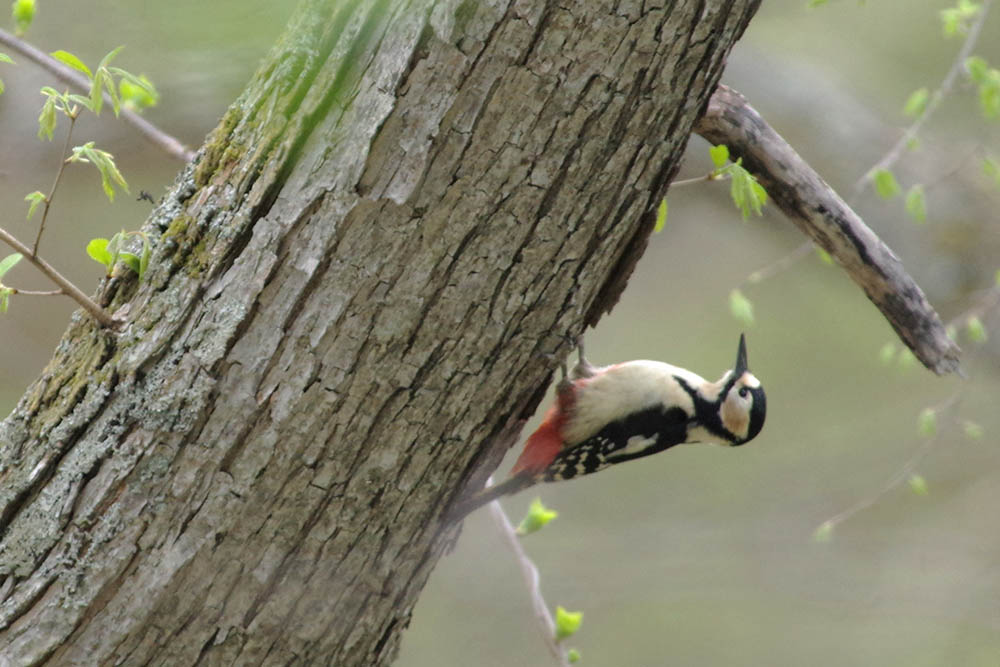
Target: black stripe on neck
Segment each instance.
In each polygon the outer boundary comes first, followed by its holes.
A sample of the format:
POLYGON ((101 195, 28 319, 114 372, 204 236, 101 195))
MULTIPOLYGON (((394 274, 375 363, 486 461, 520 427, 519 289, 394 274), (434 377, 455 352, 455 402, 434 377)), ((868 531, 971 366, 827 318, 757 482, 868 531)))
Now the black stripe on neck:
POLYGON ((719 393, 715 401, 710 401, 704 398, 696 389, 691 387, 685 380, 680 377, 674 376, 674 378, 685 392, 691 397, 695 408, 695 418, 698 424, 713 434, 731 443, 738 441, 738 437, 727 429, 721 421, 720 412, 721 405, 725 398, 735 385, 737 379, 734 375, 728 380, 719 393))

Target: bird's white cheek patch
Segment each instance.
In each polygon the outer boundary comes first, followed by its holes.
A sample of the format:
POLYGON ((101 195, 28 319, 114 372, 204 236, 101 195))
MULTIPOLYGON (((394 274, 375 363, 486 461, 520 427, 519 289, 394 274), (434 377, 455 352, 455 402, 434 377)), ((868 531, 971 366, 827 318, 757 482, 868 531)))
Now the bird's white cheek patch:
POLYGON ((746 436, 749 426, 749 414, 732 400, 727 400, 722 404, 721 415, 721 420, 725 429, 734 435, 742 438, 746 436))
POLYGON ((742 375, 739 382, 748 387, 752 389, 758 388, 762 385, 760 382, 755 376, 748 372, 747 372, 742 375))

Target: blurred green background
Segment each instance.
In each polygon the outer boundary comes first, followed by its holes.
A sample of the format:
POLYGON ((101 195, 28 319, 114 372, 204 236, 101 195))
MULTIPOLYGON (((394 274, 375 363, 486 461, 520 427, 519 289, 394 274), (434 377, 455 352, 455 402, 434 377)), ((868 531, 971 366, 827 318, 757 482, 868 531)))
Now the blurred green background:
MULTIPOLYGON (((755 442, 736 450, 688 446, 570 483, 541 486, 504 502, 516 519, 536 494, 561 512, 560 519, 524 543, 542 571, 542 588, 550 603, 585 612, 583 628, 569 643, 582 651, 584 665, 957 665, 1000 666, 1000 414, 999 334, 983 345, 960 337, 967 380, 938 378, 916 366, 880 363, 879 352, 894 334, 859 290, 838 270, 810 257, 762 284, 744 285, 746 275, 787 255, 804 240, 773 208, 744 224, 728 202, 725 183, 671 189, 668 227, 654 237, 620 304, 587 338, 589 354, 597 364, 644 357, 669 361, 715 379, 731 364, 741 325, 728 314, 727 294, 738 285, 754 303, 757 322, 746 328, 751 368, 766 385, 769 407, 767 426, 755 442), (926 480, 928 494, 915 494, 905 482, 882 495, 887 482, 927 447, 915 470, 926 480), (813 531, 825 521, 870 498, 878 501, 837 526, 829 543, 814 542, 813 531), (917 433, 917 414, 958 397, 954 407, 940 413, 937 438, 930 442, 917 433), (964 419, 980 424, 986 435, 977 441, 963 436, 964 419)), ((842 194, 892 145, 907 122, 900 109, 911 90, 940 83, 962 40, 942 38, 938 11, 950 3, 913 0, 861 3, 845 0, 808 10, 806 0, 767 0, 731 57, 724 80, 741 91, 842 194)), ((163 98, 147 117, 195 147, 238 93, 290 13, 292 2, 254 0, 162 3, 39 0, 40 12, 28 38, 43 50, 68 49, 91 64, 118 44, 127 44, 117 63, 153 78, 163 98)), ((921 146, 895 169, 902 186, 927 185, 929 222, 919 226, 904 215, 901 199, 886 202, 867 192, 854 202, 864 219, 892 246, 947 320, 960 315, 980 300, 1000 265, 1000 191, 982 176, 978 161, 986 154, 1000 155, 1000 124, 981 120, 973 93, 962 85, 922 134, 921 146)), ((452 665, 550 665, 515 564, 483 510, 470 517, 455 550, 441 561, 415 611, 398 664, 404 667, 452 665)), ((25 193, 49 188, 63 136, 46 145, 35 138, 40 86, 54 81, 15 55, 20 65, 0 70, 8 90, 0 99, 0 206, 8 226, 25 238, 33 228, 21 221, 25 193)), ((94 285, 103 269, 82 255, 86 239, 140 226, 150 206, 123 194, 114 206, 101 196, 95 172, 71 168, 53 209, 43 249, 80 285, 94 285)), ((15 299, 0 324, 4 350, 0 405, 6 412, 47 361, 73 307, 63 299, 15 299)), ((110 117, 81 123, 74 135, 112 150, 133 190, 161 194, 179 167, 110 117)), ((994 8, 975 53, 1000 64, 1000 9, 994 8)), ((706 143, 694 137, 681 179, 709 171, 706 143)), ((24 288, 48 287, 28 266, 18 266, 6 282, 24 288)), ((1000 320, 993 312, 984 320, 991 331, 1000 320)))

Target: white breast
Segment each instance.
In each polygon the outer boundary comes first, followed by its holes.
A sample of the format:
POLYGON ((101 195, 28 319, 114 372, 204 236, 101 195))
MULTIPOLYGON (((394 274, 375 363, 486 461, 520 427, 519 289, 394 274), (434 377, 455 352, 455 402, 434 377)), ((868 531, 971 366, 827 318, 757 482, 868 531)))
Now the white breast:
POLYGON ((701 387, 706 381, 693 372, 658 361, 638 360, 598 369, 594 377, 576 381, 576 400, 571 418, 563 435, 567 445, 577 444, 599 432, 605 425, 630 414, 659 404, 683 409, 689 414, 695 413, 692 399, 680 386, 674 378, 680 378, 693 388, 701 387))

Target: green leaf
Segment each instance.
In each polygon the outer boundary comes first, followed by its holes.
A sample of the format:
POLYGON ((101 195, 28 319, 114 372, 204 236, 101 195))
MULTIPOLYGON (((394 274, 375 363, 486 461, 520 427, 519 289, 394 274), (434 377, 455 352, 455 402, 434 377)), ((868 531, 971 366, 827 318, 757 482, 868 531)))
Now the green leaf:
POLYGON ((879 352, 879 359, 882 364, 887 366, 891 364, 895 358, 897 349, 894 343, 890 342, 886 342, 881 348, 879 352))
POLYGON ((7 54, 0 52, 0 62, 12 64, 15 64, 13 60, 7 54))
POLYGON ((968 30, 970 22, 978 13, 980 9, 980 4, 969 0, 959 0, 955 7, 946 9, 940 11, 940 16, 945 37, 950 37, 964 33, 968 30))
POLYGON ((730 292, 729 299, 729 304, 731 315, 739 321, 748 326, 753 324, 754 320, 753 310, 753 306, 750 300, 738 289, 734 289, 730 292))
POLYGON ((569 612, 561 606, 557 606, 555 622, 556 626, 556 634, 555 636, 557 641, 562 640, 575 634, 581 626, 583 618, 583 612, 569 612))
POLYGON ((96 261, 106 267, 109 276, 113 265, 113 259, 112 255, 108 250, 109 240, 102 238, 94 238, 87 244, 86 251, 89 256, 96 261))
POLYGON ((4 275, 18 263, 23 257, 20 253, 16 253, 9 255, 2 260, 0 260, 0 281, 4 276, 4 275))
POLYGON ((971 56, 965 60, 964 65, 971 81, 977 84, 981 84, 987 81, 989 69, 989 66, 986 60, 977 56, 971 56))
POLYGON ((923 476, 914 473, 909 476, 908 483, 910 488, 913 493, 917 495, 924 496, 928 495, 929 489, 926 481, 923 476))
POLYGON ((834 266, 835 262, 833 258, 829 253, 819 246, 815 246, 815 252, 819 260, 824 264, 830 266, 834 266))
POLYGON ((117 184, 124 192, 129 192, 127 183, 115 164, 113 156, 108 152, 94 148, 94 142, 90 141, 81 146, 74 147, 70 156, 67 160, 71 162, 77 162, 92 163, 99 171, 102 181, 102 188, 110 201, 114 201, 114 190, 111 184, 117 184))
POLYGON ((524 536, 538 531, 558 516, 558 512, 545 507, 540 498, 535 498, 530 505, 528 512, 522 520, 516 530, 518 536, 524 536))
POLYGON ((29 210, 27 215, 27 219, 30 220, 34 214, 39 205, 46 200, 46 195, 38 190, 25 196, 24 200, 30 202, 29 206, 29 210))
POLYGON ((93 79, 93 75, 91 71, 78 57, 73 54, 63 50, 59 50, 49 53, 53 58, 67 65, 72 68, 85 74, 89 79, 93 79))
POLYGON ((140 272, 140 258, 135 254, 128 252, 119 252, 119 260, 138 275, 140 272))
POLYGON ((910 216, 918 223, 922 223, 926 222, 926 204, 925 191, 923 186, 919 184, 914 184, 907 192, 905 199, 905 209, 910 216))
POLYGON ((998 269, 995 274, 995 284, 996 286, 1000 287, 1000 269, 998 269))
POLYGON ((899 367, 906 370, 914 368, 917 364, 917 359, 910 349, 905 347, 900 349, 898 357, 898 363, 899 367))
POLYGON ((873 181, 877 194, 884 199, 890 199, 900 193, 900 187, 891 171, 884 168, 879 168, 873 172, 871 177, 873 181))
POLYGON ((744 221, 748 218, 751 212, 761 215, 763 206, 767 200, 767 194, 765 190, 749 172, 741 166, 741 159, 729 166, 729 171, 731 178, 730 194, 734 203, 740 210, 744 221))
POLYGON ((998 187, 1000 187, 1000 163, 999 163, 991 157, 985 157, 982 162, 982 171, 986 177, 993 180, 998 187))
POLYGON ((931 437, 935 435, 937 430, 937 417, 934 408, 924 408, 918 416, 917 427, 919 435, 926 437, 931 437))
POLYGON ((664 228, 668 213, 668 206, 666 196, 661 201, 661 202, 658 208, 657 215, 654 227, 654 233, 659 233, 664 228))
POLYGON ((812 8, 820 6, 827 4, 828 0, 810 0, 808 5, 811 9, 812 8))
POLYGON ((581 657, 582 657, 578 649, 572 648, 567 651, 567 660, 570 664, 574 664, 580 661, 581 657))
POLYGON ((904 105, 903 112, 906 115, 912 117, 921 115, 925 110, 930 99, 930 92, 926 87, 922 87, 911 93, 904 105))
POLYGON ((14 292, 13 288, 4 287, 0 287, 0 313, 6 313, 8 309, 9 303, 9 298, 14 292))
POLYGON ((15 25, 15 33, 18 37, 22 37, 33 21, 36 10, 35 0, 15 0, 12 4, 12 15, 15 25))
POLYGON ((52 140, 57 121, 56 116, 56 98, 48 95, 38 119, 39 129, 37 135, 39 139, 45 139, 52 140))
POLYGON ((716 168, 722 168, 729 160, 729 148, 725 145, 710 146, 709 153, 711 159, 716 168))
POLYGON ((835 524, 831 521, 825 521, 816 528, 813 533, 812 538, 815 542, 822 543, 830 542, 832 540, 835 524))
POLYGON ((122 69, 110 66, 109 70, 120 77, 119 88, 120 97, 124 105, 128 108, 139 110, 154 106, 159 102, 159 95, 152 83, 145 75, 136 76, 122 69))
POLYGON ((970 421, 965 421, 963 424, 963 433, 968 439, 975 440, 983 439, 984 431, 983 427, 977 423, 970 421))
POLYGON ((981 343, 985 342, 988 338, 987 332, 985 326, 980 318, 974 315, 968 318, 966 322, 966 334, 972 342, 981 343))

